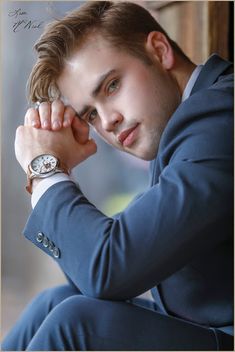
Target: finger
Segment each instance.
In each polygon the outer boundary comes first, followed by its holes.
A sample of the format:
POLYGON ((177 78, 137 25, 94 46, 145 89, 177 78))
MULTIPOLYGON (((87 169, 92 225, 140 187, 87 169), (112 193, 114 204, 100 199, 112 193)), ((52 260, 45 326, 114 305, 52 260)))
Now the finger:
POLYGON ((62 101, 58 99, 54 101, 53 101, 51 105, 51 127, 53 130, 57 130, 61 129, 63 125, 64 111, 64 105, 62 101))
POLYGON ((97 151, 97 145, 95 141, 93 140, 95 139, 90 139, 86 144, 87 152, 90 154, 88 155, 92 155, 96 153, 97 151))
POLYGON ((83 144, 87 142, 89 138, 89 125, 84 121, 77 117, 73 119, 72 124, 72 129, 74 137, 78 143, 83 144))
POLYGON ((47 102, 42 102, 39 106, 39 113, 41 126, 43 129, 50 130, 51 128, 51 104, 47 102))
POLYGON ((29 128, 29 126, 25 126, 19 125, 16 131, 15 138, 14 147, 15 151, 15 155, 17 160, 20 164, 26 173, 27 172, 28 164, 27 160, 25 158, 25 154, 22 150, 22 142, 25 141, 25 135, 27 131, 27 128, 29 128))
POLYGON ((40 120, 39 115, 37 110, 33 108, 29 108, 26 113, 25 116, 24 121, 24 125, 36 127, 34 128, 40 128, 41 124, 40 125, 40 120))
POLYGON ((78 155, 80 155, 79 162, 79 163, 85 160, 92 155, 96 153, 97 149, 97 146, 94 140, 92 139, 91 139, 86 142, 88 143, 83 144, 82 147, 78 145, 78 149, 79 149, 78 155))
POLYGON ((69 127, 71 124, 76 115, 76 111, 70 106, 66 106, 64 112, 64 116, 63 127, 69 127))

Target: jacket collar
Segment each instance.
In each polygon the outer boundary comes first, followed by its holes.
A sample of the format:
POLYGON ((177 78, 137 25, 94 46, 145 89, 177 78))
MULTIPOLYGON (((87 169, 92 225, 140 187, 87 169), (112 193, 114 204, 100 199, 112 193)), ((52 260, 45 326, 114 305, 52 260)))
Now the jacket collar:
POLYGON ((225 71, 230 68, 232 68, 232 63, 223 59, 217 54, 212 54, 203 66, 203 67, 196 81, 190 94, 191 95, 193 94, 200 89, 206 88, 216 82, 219 76, 225 71))

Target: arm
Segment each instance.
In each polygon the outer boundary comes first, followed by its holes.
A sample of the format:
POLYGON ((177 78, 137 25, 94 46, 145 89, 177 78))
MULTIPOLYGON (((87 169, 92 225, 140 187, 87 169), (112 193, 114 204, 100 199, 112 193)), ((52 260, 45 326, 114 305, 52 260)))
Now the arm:
MULTIPOLYGON (((171 275, 201 253, 212 248, 226 239, 231 228, 232 204, 232 174, 231 155, 222 149, 217 137, 221 136, 221 126, 216 125, 217 117, 211 110, 209 128, 204 124, 196 124, 194 130, 190 132, 185 128, 180 143, 175 139, 176 146, 171 153, 172 158, 171 162, 163 167, 158 182, 121 213, 118 219, 108 218, 92 205, 72 182, 63 182, 53 186, 43 195, 29 219, 24 232, 27 238, 50 255, 49 251, 36 241, 37 232, 42 231, 60 249, 61 255, 57 260, 62 269, 80 289, 84 294, 107 299, 124 299, 135 296, 147 290, 171 275), (204 139, 205 127, 207 136, 212 143, 203 143, 204 139), (218 136, 214 135, 216 126, 217 130, 218 136)), ((205 116, 196 111, 195 121, 203 120, 205 116)), ((226 138, 231 136, 231 126, 225 126, 226 138)))
POLYGON ((41 245, 37 244, 35 239, 37 232, 41 231, 60 248, 61 254, 58 262, 61 267, 84 294, 107 299, 124 299, 135 296, 152 287, 166 278, 182 267, 203 249, 207 250, 224 239, 225 228, 220 228, 225 219, 232 215, 228 213, 230 202, 231 183, 232 178, 226 168, 215 173, 215 162, 211 162, 211 167, 203 163, 182 162, 173 165, 165 170, 162 174, 158 184, 154 186, 132 205, 125 210, 117 220, 105 216, 90 203, 73 183, 64 182, 54 186, 44 195, 32 213, 24 232, 26 237, 48 253, 41 245), (197 178, 202 180, 198 186, 197 178))

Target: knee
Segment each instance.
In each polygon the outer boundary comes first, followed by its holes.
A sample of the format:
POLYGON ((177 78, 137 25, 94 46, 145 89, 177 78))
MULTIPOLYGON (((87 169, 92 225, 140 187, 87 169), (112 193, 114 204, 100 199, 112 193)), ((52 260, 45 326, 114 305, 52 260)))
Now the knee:
POLYGON ((92 331, 95 326, 97 326, 97 322, 100 322, 101 317, 104 317, 106 321, 111 321, 115 312, 119 309, 119 305, 111 301, 105 301, 88 297, 81 295, 74 295, 61 302, 51 313, 49 319, 50 325, 54 327, 58 327, 60 331, 65 330, 67 331, 71 329, 73 330, 76 325, 78 334, 83 335, 92 331))
POLYGON ((61 302, 69 297, 73 295, 79 294, 79 291, 77 291, 72 287, 68 285, 63 285, 51 288, 50 288, 43 291, 36 296, 32 303, 37 306, 40 307, 47 308, 48 312, 49 311, 61 302))
POLYGON ((80 319, 84 314, 86 317, 86 313, 88 308, 88 302, 89 298, 86 297, 81 295, 73 295, 63 300, 56 308, 56 309, 53 314, 56 315, 57 320, 68 321, 71 319, 75 316, 77 319, 78 315, 80 319))
POLYGON ((84 338, 86 341, 87 332, 89 333, 90 324, 92 323, 89 319, 89 305, 86 297, 79 295, 74 295, 64 300, 51 311, 41 325, 40 328, 28 346, 27 350, 31 351, 38 350, 66 351, 86 350, 84 338))
POLYGON ((92 309, 93 304, 93 300, 85 296, 79 295, 74 295, 64 300, 59 304, 56 307, 50 315, 50 325, 56 328, 56 325, 61 330, 71 328, 77 327, 77 332, 83 334, 88 326, 88 322, 90 325, 94 319, 95 312, 93 308, 92 309))
POLYGON ((48 347, 51 343, 54 347, 49 350, 64 351, 69 350, 73 351, 80 350, 94 350, 91 345, 94 338, 94 334, 98 336, 102 333, 102 329, 108 329, 109 323, 112 319, 114 312, 113 307, 113 303, 108 301, 104 301, 80 295, 74 295, 64 300, 53 309, 44 321, 28 348, 28 350, 48 350, 48 347), (100 324, 101 320, 106 322, 106 324, 100 324))

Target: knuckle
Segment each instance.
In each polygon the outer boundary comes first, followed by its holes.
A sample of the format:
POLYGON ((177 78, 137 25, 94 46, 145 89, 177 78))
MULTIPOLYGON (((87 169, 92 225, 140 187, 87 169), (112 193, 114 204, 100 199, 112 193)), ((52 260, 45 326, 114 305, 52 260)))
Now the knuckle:
POLYGON ((64 105, 60 100, 56 100, 52 102, 51 106, 53 110, 58 111, 64 110, 64 105))
POLYGON ((39 109, 49 109, 51 104, 49 102, 43 101, 45 102, 41 102, 39 106, 39 109))
POLYGON ((60 108, 64 108, 64 103, 59 99, 54 100, 52 103, 52 107, 53 105, 59 107, 60 108))
POLYGON ((51 108, 52 110, 52 119, 62 119, 63 117, 64 109, 64 105, 60 100, 57 100, 53 101, 51 108))
POLYGON ((29 119, 33 119, 38 116, 37 111, 33 108, 29 108, 26 113, 26 117, 29 119))
POLYGON ((24 130, 24 126, 21 125, 17 127, 16 132, 16 138, 20 138, 22 135, 24 130))
POLYGON ((49 103, 45 102, 42 102, 39 107, 39 110, 40 118, 47 119, 49 118, 51 108, 49 103))
POLYGON ((28 108, 26 112, 27 117, 28 116, 31 115, 33 108, 28 108))

